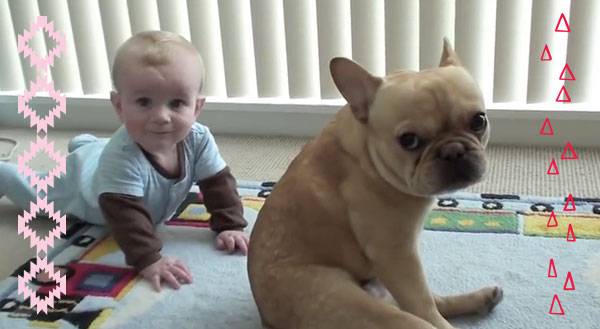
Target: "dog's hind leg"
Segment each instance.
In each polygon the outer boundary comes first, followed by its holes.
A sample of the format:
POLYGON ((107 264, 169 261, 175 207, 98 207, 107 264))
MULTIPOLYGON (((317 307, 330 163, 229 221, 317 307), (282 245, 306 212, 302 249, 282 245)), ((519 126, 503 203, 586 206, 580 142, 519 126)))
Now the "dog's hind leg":
POLYGON ((500 303, 503 298, 503 290, 499 287, 486 287, 475 291, 461 295, 441 296, 435 296, 436 305, 440 313, 446 318, 450 318, 463 315, 472 314, 488 314, 494 307, 500 303))
POLYGON ((269 276, 274 279, 269 284, 270 292, 285 295, 283 299, 266 307, 262 307, 261 313, 272 329, 334 329, 338 328, 353 329, 375 328, 380 329, 436 329, 433 325, 418 317, 386 303, 368 294, 361 287, 347 272, 339 269, 321 266, 297 266, 299 267, 273 270, 269 276))
MULTIPOLYGON (((499 287, 487 287, 479 290, 464 294, 459 295, 443 296, 435 295, 435 302, 439 312, 446 318, 451 318, 463 315, 472 314, 488 314, 494 307, 500 303, 503 298, 503 290, 499 287)), ((398 306, 393 297, 378 279, 374 279, 363 284, 362 288, 370 295, 391 305, 398 306)))

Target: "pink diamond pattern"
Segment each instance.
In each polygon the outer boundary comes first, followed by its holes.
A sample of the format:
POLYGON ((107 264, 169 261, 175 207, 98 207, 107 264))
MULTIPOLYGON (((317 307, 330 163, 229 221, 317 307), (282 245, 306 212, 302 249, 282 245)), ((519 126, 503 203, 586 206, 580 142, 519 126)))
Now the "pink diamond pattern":
MULTIPOLYGON (((18 97, 18 112, 23 114, 25 119, 30 118, 30 127, 35 126, 38 134, 42 131, 47 133, 48 126, 54 127, 54 118, 59 119, 61 114, 66 112, 66 97, 54 89, 54 83, 46 79, 47 71, 54 63, 55 57, 60 57, 66 46, 64 34, 55 31, 53 22, 48 23, 46 16, 38 16, 31 25, 29 31, 25 29, 23 35, 18 35, 18 51, 30 59, 30 65, 36 67, 38 75, 35 81, 30 81, 30 90, 25 90, 23 94, 18 97), (39 91, 48 93, 57 104, 43 119, 29 106, 29 102, 39 91), (49 51, 46 57, 40 56, 31 49, 29 42, 38 31, 46 32, 48 36, 55 41, 55 47, 49 51)), ((29 210, 18 216, 18 233, 29 239, 31 247, 36 247, 37 253, 43 252, 47 253, 48 247, 54 247, 54 239, 60 238, 61 233, 66 233, 66 216, 54 211, 54 204, 38 196, 35 204, 31 201, 29 210), (44 239, 40 238, 30 227, 29 223, 41 209, 46 211, 57 224, 44 239)), ((30 262, 30 272, 26 271, 23 275, 18 277, 18 292, 29 298, 31 307, 36 306, 38 313, 42 312, 47 313, 48 307, 54 307, 54 301, 66 293, 66 277, 55 271, 53 263, 48 264, 46 258, 42 258, 38 255, 35 263, 30 262), (42 270, 46 271, 57 284, 47 297, 41 299, 27 284, 42 270)), ((54 151, 54 142, 48 143, 46 136, 42 138, 38 135, 35 143, 31 143, 30 149, 18 157, 18 171, 30 179, 29 184, 36 189, 38 194, 42 191, 47 192, 48 186, 54 187, 54 178, 66 173, 66 158, 59 153, 54 151), (27 165, 37 154, 42 151, 57 163, 55 167, 49 171, 47 176, 41 178, 27 165)))
POLYGON ((26 271, 24 272, 23 276, 18 275, 18 288, 19 294, 23 294, 24 298, 29 298, 31 307, 35 306, 38 314, 41 312, 47 313, 48 306, 54 308, 54 299, 60 299, 61 295, 66 295, 66 276, 60 275, 60 271, 54 271, 54 266, 53 262, 47 263, 46 258, 40 258, 38 257, 35 262, 30 262, 30 272, 26 271), (55 288, 51 290, 47 297, 43 298, 39 298, 35 292, 27 285, 35 276, 43 270, 47 272, 50 276, 57 284, 55 288))
POLYGON ((30 57, 30 66, 35 66, 39 70, 47 70, 49 66, 53 66, 55 57, 60 57, 62 52, 66 49, 66 44, 64 35, 54 30, 54 22, 47 23, 47 16, 38 16, 36 20, 30 25, 30 30, 25 29, 23 35, 18 35, 18 41, 17 39, 19 53, 23 53, 25 58, 30 57), (47 56, 41 56, 31 49, 29 42, 37 32, 42 30, 45 31, 56 43, 53 49, 49 51, 47 56))
POLYGON ((25 239, 30 238, 30 247, 35 247, 38 254, 43 251, 47 254, 48 246, 54 247, 54 239, 59 239, 61 234, 66 233, 66 215, 61 216, 59 211, 54 212, 54 206, 53 202, 47 203, 47 199, 38 197, 36 203, 30 202, 30 211, 24 211, 22 216, 18 214, 18 234, 22 234, 25 239), (45 210, 56 224, 54 228, 48 232, 48 236, 42 239, 38 235, 29 225, 29 224, 40 210, 45 210))
POLYGON ((54 127, 54 118, 59 119, 62 113, 66 113, 66 97, 54 89, 54 85, 52 81, 47 81, 46 77, 42 74, 37 77, 37 81, 30 81, 30 90, 25 90, 23 95, 18 95, 18 113, 23 113, 25 119, 30 118, 30 127, 36 126, 37 132, 43 131, 47 133, 48 125, 54 127), (43 117, 45 118, 40 118, 35 110, 34 110, 29 106, 29 102, 39 91, 47 91, 52 99, 58 104, 43 117))
POLYGON ((38 194, 41 190, 47 193, 48 186, 54 187, 54 178, 58 178, 62 174, 66 174, 66 157, 62 156, 60 152, 54 150, 54 142, 48 142, 46 137, 41 137, 37 136, 35 143, 31 143, 29 151, 25 151, 23 154, 18 156, 18 172, 30 178, 30 183, 32 187, 36 187, 38 194), (40 151, 44 151, 47 155, 57 163, 55 167, 49 171, 47 176, 43 178, 39 177, 36 172, 29 167, 28 164, 40 151))

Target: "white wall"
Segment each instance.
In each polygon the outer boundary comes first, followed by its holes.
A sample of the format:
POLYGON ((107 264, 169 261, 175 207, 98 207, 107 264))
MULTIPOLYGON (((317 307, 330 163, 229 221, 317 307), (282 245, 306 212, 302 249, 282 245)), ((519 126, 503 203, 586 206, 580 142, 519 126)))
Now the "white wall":
MULTIPOLYGON (((334 114, 343 104, 342 100, 297 101, 268 99, 253 100, 241 99, 230 99, 208 99, 204 111, 200 117, 200 121, 209 126, 214 133, 237 134, 294 136, 315 136, 330 121, 334 114)), ((531 145, 550 145, 563 146, 568 139, 575 146, 600 146, 600 113, 584 108, 572 106, 569 111, 559 111, 531 105, 521 110, 511 110, 498 106, 488 109, 488 113, 492 128, 491 143, 500 144, 531 145), (540 136, 539 131, 544 120, 548 115, 555 131, 555 136, 540 136)), ((72 130, 114 130, 119 126, 119 122, 108 100, 99 98, 77 99, 68 99, 66 116, 56 121, 55 129, 72 130)), ((17 111, 17 100, 15 96, 0 96, 0 126, 15 127, 25 127, 29 124, 17 111)), ((54 103, 47 99, 49 107, 54 103)))

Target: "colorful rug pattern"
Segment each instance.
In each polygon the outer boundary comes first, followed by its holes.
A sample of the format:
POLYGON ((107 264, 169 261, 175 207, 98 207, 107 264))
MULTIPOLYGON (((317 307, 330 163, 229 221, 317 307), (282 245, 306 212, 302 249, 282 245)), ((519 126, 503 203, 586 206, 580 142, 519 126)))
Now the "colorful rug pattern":
MULTIPOLYGON (((17 291, 17 277, 29 268, 29 261, 14 271, 10 277, 0 282, 0 328, 93 328, 120 327, 114 318, 127 317, 130 311, 118 311, 122 309, 133 308, 148 289, 147 285, 142 285, 131 268, 124 265, 123 256, 115 242, 108 236, 105 228, 86 224, 76 220, 70 220, 68 231, 50 252, 49 257, 67 276, 67 293, 47 314, 35 312, 17 291)), ((425 230, 481 233, 508 234, 566 239, 570 223, 578 239, 600 239, 600 199, 575 199, 576 211, 563 211, 567 199, 559 198, 523 197, 514 195, 456 193, 442 196, 438 199, 425 224, 425 230), (548 227, 549 217, 555 213, 557 226, 548 227)), ((201 195, 194 189, 178 210, 176 216, 164 225, 165 233, 175 237, 173 241, 181 240, 177 235, 196 230, 210 237, 208 227, 209 215, 203 205, 201 195)), ((246 212, 256 215, 274 186, 273 182, 240 182, 239 189, 246 212)), ((30 284, 42 297, 54 288, 54 283, 44 278, 44 273, 39 273, 37 278, 30 284)))

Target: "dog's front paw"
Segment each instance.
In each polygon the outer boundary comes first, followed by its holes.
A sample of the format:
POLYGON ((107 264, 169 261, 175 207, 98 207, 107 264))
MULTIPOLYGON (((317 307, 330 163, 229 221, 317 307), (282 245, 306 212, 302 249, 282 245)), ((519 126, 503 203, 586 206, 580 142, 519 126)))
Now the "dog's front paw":
POLYGON ((503 289, 497 286, 493 287, 484 288, 483 292, 485 295, 484 300, 485 300, 483 305, 479 312, 479 313, 484 315, 490 313, 495 307, 497 305, 502 301, 503 297, 503 289))

